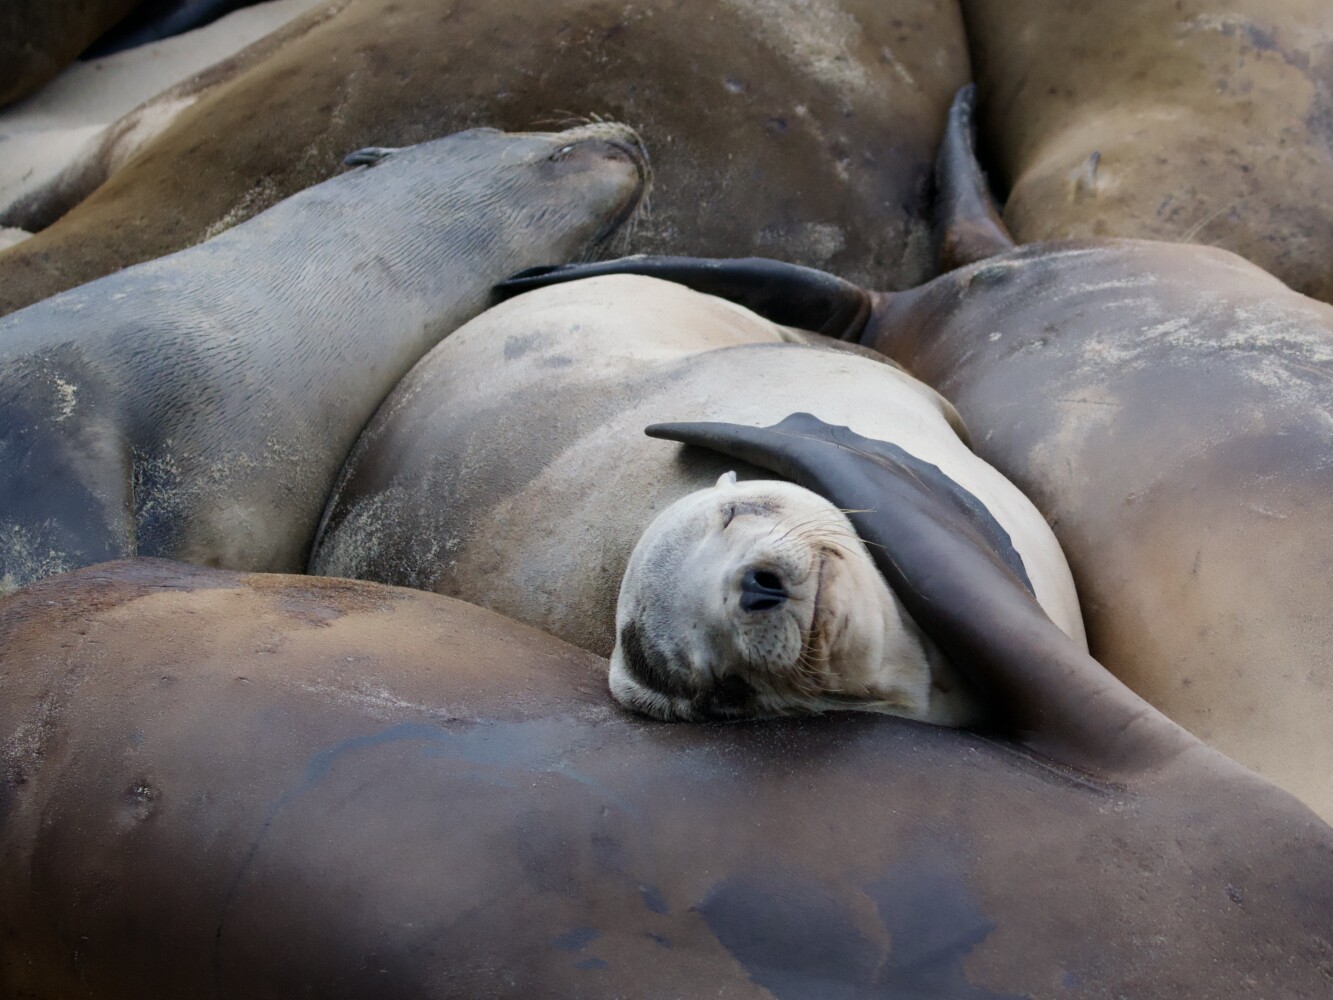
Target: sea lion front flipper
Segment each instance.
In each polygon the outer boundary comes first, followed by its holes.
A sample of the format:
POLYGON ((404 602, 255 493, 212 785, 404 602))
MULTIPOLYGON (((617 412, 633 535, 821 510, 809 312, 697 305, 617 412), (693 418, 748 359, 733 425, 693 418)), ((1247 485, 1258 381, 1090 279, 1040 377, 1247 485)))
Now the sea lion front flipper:
POLYGON ((601 262, 533 268, 517 273, 494 287, 500 300, 547 285, 611 274, 633 274, 659 278, 734 302, 778 324, 816 332, 840 339, 855 339, 868 320, 873 305, 871 293, 850 282, 819 270, 763 258, 710 259, 675 256, 639 255, 601 262))
POLYGON ((344 166, 363 166, 372 167, 400 151, 400 147, 366 147, 348 154, 343 160, 344 166))
POLYGON ((974 117, 976 84, 969 84, 959 90, 952 103, 944 136, 936 159, 935 174, 937 192, 935 214, 941 271, 947 271, 1012 250, 1016 244, 1001 217, 985 176, 976 158, 974 117))
POLYGON ((1055 760, 1104 776, 1130 773, 1158 763, 1192 743, 1191 738, 1109 674, 1052 623, 957 495, 960 487, 951 490, 902 459, 901 450, 806 414, 794 414, 771 428, 758 428, 722 423, 674 423, 649 426, 648 435, 706 447, 771 470, 817 492, 845 510, 886 579, 918 623, 965 674, 1010 733, 1023 744, 1055 760))

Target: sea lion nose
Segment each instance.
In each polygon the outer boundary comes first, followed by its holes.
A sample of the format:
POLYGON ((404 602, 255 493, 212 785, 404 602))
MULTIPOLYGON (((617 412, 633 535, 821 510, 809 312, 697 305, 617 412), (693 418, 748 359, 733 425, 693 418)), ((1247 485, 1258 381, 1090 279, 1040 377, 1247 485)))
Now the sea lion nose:
POLYGON ((777 607, 786 601, 788 596, 780 577, 771 571, 750 569, 742 576, 740 604, 741 608, 750 612, 764 611, 777 607))

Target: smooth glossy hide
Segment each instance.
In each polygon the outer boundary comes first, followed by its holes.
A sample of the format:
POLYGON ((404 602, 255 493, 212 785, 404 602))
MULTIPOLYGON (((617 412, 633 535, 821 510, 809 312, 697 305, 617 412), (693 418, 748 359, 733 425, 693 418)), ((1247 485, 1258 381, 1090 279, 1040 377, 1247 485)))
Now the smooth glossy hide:
POLYGON ((647 424, 702 418, 767 424, 801 408, 894 442, 972 493, 1008 532, 1042 602, 1065 631, 1083 640, 1078 605, 1062 555, 1041 516, 1015 488, 968 450, 951 406, 924 385, 875 356, 817 336, 784 329, 730 303, 652 278, 620 275, 561 285, 517 297, 483 314, 423 359, 397 387, 362 433, 333 494, 309 565, 312 572, 418 587, 480 603, 605 656, 612 652, 617 594, 632 547, 656 514, 734 466, 744 478, 771 478, 703 451, 685 452, 642 435, 647 424))
POLYGON ((1305 294, 1333 302, 1333 6, 1325 0, 1123 0, 1109 4, 1076 0, 962 0, 979 91, 983 134, 1007 196, 1004 218, 1019 241, 1116 236, 1211 244, 1239 253, 1305 294))
POLYGON ((1333 307, 1299 295, 1235 255, 1216 249, 1137 240, 1030 245, 961 269, 883 304, 863 336, 951 399, 973 429, 977 452, 1012 478, 1047 516, 1075 572, 1093 654, 1143 696, 1194 733, 1298 794, 1326 817, 1333 817, 1333 616, 1333 380, 1333 307))
POLYGON ((180 249, 329 175, 337 157, 361 145, 403 145, 472 126, 527 130, 600 117, 632 124, 653 152, 657 198, 628 246, 647 251, 783 254, 859 278, 905 288, 933 274, 929 214, 929 172, 951 94, 969 76, 960 16, 953 0, 837 0, 815 4, 775 4, 766 0, 650 0, 628 6, 620 0, 565 0, 555 3, 413 0, 334 0, 302 21, 302 32, 266 59, 217 82, 127 166, 60 222, 6 253, 0 266, 0 312, 6 312, 119 267, 180 249))
POLYGON ((375 164, 328 181, 197 247, 117 273, 3 318, 0 331, 0 590, 81 565, 138 553, 245 570, 303 569, 330 488, 359 431, 401 376, 440 339, 486 306, 493 282, 517 266, 564 254, 584 255, 611 236, 635 209, 645 189, 646 164, 634 133, 622 126, 594 125, 559 133, 507 134, 480 129, 394 152, 373 151, 358 161, 375 164))
POLYGON ((0 992, 9 996, 264 997, 701 996, 796 998, 875 995, 1006 1000, 1055 997, 1223 998, 1242 983, 1261 997, 1322 998, 1333 961, 1333 832, 1286 795, 1198 745, 1152 775, 1113 785, 1044 763, 1003 743, 887 718, 846 714, 784 723, 685 726, 643 722, 610 706, 602 661, 484 611, 434 595, 345 581, 238 575, 151 562, 89 569, 41 583, 0 603, 0 992))

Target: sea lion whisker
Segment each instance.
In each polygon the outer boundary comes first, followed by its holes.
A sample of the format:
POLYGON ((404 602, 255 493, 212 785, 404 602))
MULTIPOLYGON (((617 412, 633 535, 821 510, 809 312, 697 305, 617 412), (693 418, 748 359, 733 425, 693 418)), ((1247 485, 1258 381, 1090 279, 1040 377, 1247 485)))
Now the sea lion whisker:
POLYGON ((787 535, 773 544, 778 551, 788 551, 806 546, 836 550, 842 557, 854 554, 845 538, 840 535, 824 531, 823 526, 815 525, 807 528, 797 535, 787 535))
MULTIPOLYGON (((840 524, 832 511, 823 510, 810 517, 788 526, 784 534, 777 539, 778 544, 790 534, 800 528, 823 525, 830 526, 830 517, 834 518, 832 525, 840 524)), ((770 534, 774 532, 783 526, 782 522, 776 522, 770 529, 770 534)))

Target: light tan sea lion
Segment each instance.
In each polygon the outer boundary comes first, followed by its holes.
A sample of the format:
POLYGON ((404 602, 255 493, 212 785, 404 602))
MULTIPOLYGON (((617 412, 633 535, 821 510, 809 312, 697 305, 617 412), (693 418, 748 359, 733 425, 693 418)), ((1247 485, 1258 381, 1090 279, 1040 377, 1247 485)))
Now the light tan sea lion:
MULTIPOLYGON (((699 417, 764 422, 801 408, 851 423, 912 453, 985 506, 1024 568, 1038 597, 1065 631, 1083 641, 1078 605, 1063 557, 1045 522, 1023 495, 969 450, 951 406, 927 387, 884 361, 781 327, 727 302, 647 277, 615 276, 535 291, 486 312, 426 356, 399 384, 358 439, 330 500, 310 564, 312 572, 420 587, 480 603, 605 656, 616 640, 615 609, 630 551, 655 516, 689 492, 712 485, 731 468, 703 451, 678 458, 674 447, 646 439, 641 430, 650 423, 699 417)), ((735 470, 748 480, 759 473, 743 466, 735 470)))

